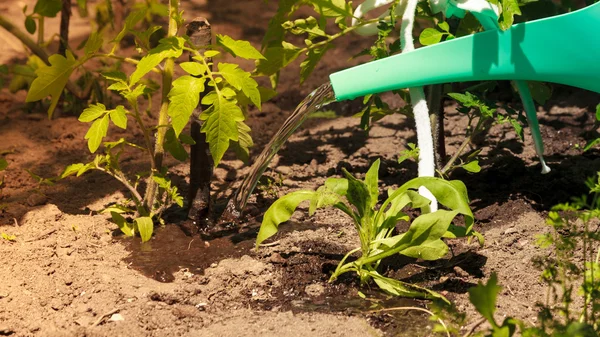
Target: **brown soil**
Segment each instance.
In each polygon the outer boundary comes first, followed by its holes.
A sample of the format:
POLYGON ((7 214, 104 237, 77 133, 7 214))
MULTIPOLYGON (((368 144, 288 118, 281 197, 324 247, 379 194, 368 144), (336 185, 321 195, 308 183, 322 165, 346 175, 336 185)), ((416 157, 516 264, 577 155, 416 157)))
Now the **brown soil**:
MULTIPOLYGON (((389 299, 374 289, 362 289, 369 300, 359 299, 357 280, 350 276, 330 285, 327 275, 346 252, 358 245, 351 223, 338 211, 321 211, 311 218, 298 211, 270 246, 256 251, 251 249, 260 216, 276 196, 300 188, 313 188, 345 168, 356 174, 365 173, 372 160, 382 158, 381 183, 385 188, 403 183, 416 175, 416 165, 410 161, 399 165, 395 159, 408 142, 417 142, 412 120, 400 115, 388 116, 373 126, 368 135, 358 128, 358 102, 333 105, 339 119, 310 119, 282 150, 266 175, 275 182, 252 196, 244 229, 210 241, 197 235, 187 237, 176 221, 159 230, 148 244, 122 237, 107 215, 99 213, 107 204, 127 198, 127 191, 110 177, 97 173, 59 181, 54 186, 39 185, 24 169, 45 177, 57 176, 67 164, 91 159, 83 137, 88 126, 67 115, 49 122, 42 107, 24 112, 24 93, 11 94, 4 88, 0 93, 0 150, 9 163, 0 192, 0 232, 16 236, 15 243, 0 239, 0 335, 32 336, 429 336, 431 327, 425 315, 411 311, 376 313, 369 310, 385 307, 410 306, 428 307, 428 302, 389 299)), ((542 177, 529 134, 522 143, 508 125, 494 126, 482 143, 481 174, 456 173, 450 178, 463 180, 468 188, 477 222, 476 229, 486 235, 485 247, 452 240, 453 257, 427 264, 405 258, 384 263, 386 273, 410 282, 417 282, 443 293, 470 317, 470 324, 479 319, 468 301, 467 289, 496 271, 504 288, 498 303, 497 318, 509 315, 534 323, 536 318, 535 302, 542 300, 545 292, 531 259, 548 252, 535 247, 535 236, 548 230, 544 219, 550 206, 585 192, 584 179, 595 174, 600 166, 598 151, 581 152, 587 135, 594 132, 592 112, 600 97, 593 93, 557 86, 552 100, 540 109, 539 116, 551 173, 542 177)), ((298 68, 282 71, 280 94, 261 111, 250 112, 256 155, 299 101, 327 79, 328 74, 360 62, 347 59, 369 44, 356 38, 338 43, 343 47, 331 51, 304 85, 298 86, 298 68)), ((215 32, 246 39, 258 45, 277 3, 251 0, 185 3, 186 17, 207 16, 215 32), (246 13, 257 13, 249 21, 246 13)), ((227 197, 249 169, 229 155, 216 171, 213 194, 219 201, 227 197)), ((448 153, 453 153, 463 139, 465 121, 449 103, 445 122, 448 153)), ((8 51, 0 56, 0 63, 22 62, 20 45, 4 32, 0 32, 0 41, 7 41, 8 51)), ((176 185, 186 190, 188 166, 172 162, 176 185)), ((0 12, 20 22, 20 7, 2 3, 0 12)), ((84 39, 86 23, 75 17, 73 39, 84 39)), ((135 156, 125 164, 128 170, 143 166, 143 159, 135 156)), ((58 20, 50 20, 48 32, 50 38, 58 20)), ((112 139, 124 136, 115 130, 110 130, 112 139)))

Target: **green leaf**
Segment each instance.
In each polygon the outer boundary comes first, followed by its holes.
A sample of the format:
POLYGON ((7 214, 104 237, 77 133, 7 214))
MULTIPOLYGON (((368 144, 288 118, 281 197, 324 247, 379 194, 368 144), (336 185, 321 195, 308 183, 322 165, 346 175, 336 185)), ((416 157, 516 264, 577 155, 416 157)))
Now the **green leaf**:
POLYGON ((371 276, 379 288, 392 295, 405 297, 431 299, 439 299, 447 303, 449 303, 445 297, 438 293, 428 289, 394 279, 382 276, 377 271, 367 271, 368 275, 371 276))
POLYGON ((43 65, 36 71, 37 77, 32 83, 26 98, 26 102, 31 102, 43 99, 50 95, 52 98, 48 113, 50 118, 59 100, 61 94, 71 75, 77 64, 71 52, 67 50, 66 52, 67 56, 66 58, 61 55, 57 54, 50 56, 49 59, 50 66, 43 65))
POLYGON ((138 231, 141 237, 142 241, 142 242, 146 242, 151 239, 154 227, 152 219, 149 217, 139 217, 134 220, 138 231))
POLYGON ((77 174, 80 170, 80 169, 84 167, 84 164, 82 163, 75 163, 77 164, 72 164, 66 167, 59 177, 61 178, 59 179, 63 179, 71 175, 77 174))
POLYGON ((104 115, 107 111, 105 106, 101 103, 98 103, 94 105, 91 105, 82 112, 78 119, 81 122, 91 122, 104 115))
POLYGON ((266 59, 258 61, 256 70, 258 75, 270 76, 278 72, 282 68, 294 61, 300 54, 300 49, 288 43, 284 42, 283 41, 282 46, 270 47, 266 49, 264 55, 266 59))
POLYGON ((215 50, 208 50, 204 52, 203 56, 206 58, 211 58, 216 56, 220 54, 220 52, 215 50))
POLYGON ((116 212, 112 211, 110 211, 113 222, 115 222, 123 234, 130 237, 134 236, 133 226, 129 223, 126 220, 123 216, 116 212))
POLYGON ((377 203, 379 194, 378 181, 378 173, 380 165, 380 159, 377 159, 371 166, 365 176, 364 182, 368 190, 370 196, 371 202, 369 206, 370 208, 374 208, 377 203))
POLYGON ((479 281, 477 286, 469 289, 469 299, 479 313, 494 327, 498 327, 493 316, 495 310, 497 296, 501 289, 501 287, 497 285, 497 277, 495 273, 492 273, 491 277, 485 285, 480 282, 479 281))
POLYGON ((238 123, 237 121, 238 137, 238 141, 233 143, 233 148, 232 148, 238 157, 240 159, 246 163, 250 162, 249 161, 249 152, 251 151, 248 149, 254 145, 250 132, 251 131, 250 127, 240 120, 238 123))
POLYGON ((550 99, 552 95, 552 88, 548 85, 546 83, 533 81, 528 81, 527 84, 531 94, 532 98, 539 104, 544 105, 548 99, 550 99))
POLYGON ((37 28, 37 26, 36 22, 31 15, 27 15, 25 21, 25 27, 28 33, 29 32, 30 34, 34 34, 37 28))
POLYGON ((183 198, 179 195, 177 187, 171 185, 171 182, 167 177, 155 175, 154 174, 153 179, 159 186, 162 189, 168 194, 170 199, 179 206, 183 208, 183 198))
POLYGON ((208 70, 207 66, 204 64, 197 62, 184 62, 179 64, 181 68, 189 74, 195 76, 199 76, 205 74, 208 70))
POLYGON ((47 17, 54 17, 61 11, 62 7, 62 0, 38 0, 34 8, 34 12, 42 16, 47 17))
POLYGON ((251 59, 256 60, 265 59, 265 57, 247 41, 235 40, 228 36, 224 35, 217 34, 216 39, 216 43, 222 47, 232 55, 236 57, 238 56, 247 59, 251 59))
POLYGON ((262 223, 256 241, 256 247, 258 248, 261 243, 277 233, 279 224, 288 221, 291 217, 298 205, 304 201, 310 200, 316 196, 316 192, 312 191, 302 190, 290 193, 276 200, 269 208, 264 215, 262 223))
POLYGON ((167 58, 176 58, 182 55, 184 40, 180 37, 171 37, 169 38, 161 39, 158 46, 149 51, 147 55, 142 58, 137 65, 135 71, 131 74, 129 84, 131 87, 135 84, 145 75, 167 58))
POLYGON ((87 41, 84 47, 84 50, 86 55, 90 55, 96 52, 101 48, 103 44, 103 40, 101 35, 97 32, 92 32, 87 41))
POLYGON ((462 168, 469 172, 473 173, 477 173, 481 171, 481 168, 477 160, 473 160, 475 161, 472 161, 463 165, 462 164, 462 168))
POLYGON ((300 84, 304 83, 304 82, 310 75, 313 71, 316 66, 323 56, 329 49, 333 47, 330 43, 326 47, 322 48, 312 49, 307 52, 307 58, 301 63, 300 68, 300 84))
POLYGON ((4 158, 0 158, 0 171, 1 171, 5 170, 8 166, 8 162, 4 158))
POLYGON ((507 30, 513 25, 514 21, 514 15, 522 15, 517 0, 502 0, 502 13, 499 19, 500 28, 503 30, 507 30))
POLYGON ((146 17, 147 9, 145 8, 141 8, 130 13, 125 20, 125 25, 115 38, 111 42, 117 44, 124 38, 127 33, 135 27, 135 25, 146 17))
POLYGON ((242 91, 252 102, 257 108, 261 109, 261 97, 257 82, 250 77, 250 73, 246 72, 235 64, 223 63, 219 63, 218 66, 219 72, 225 79, 228 83, 238 90, 242 90, 242 91))
POLYGON ((93 122, 90 128, 86 134, 84 138, 88 140, 88 147, 91 153, 94 153, 99 147, 103 139, 106 135, 108 130, 109 120, 109 116, 105 113, 104 117, 98 119, 93 122))
POLYGON ((422 32, 419 37, 419 42, 423 45, 432 45, 440 42, 444 35, 447 35, 447 33, 441 32, 438 30, 434 28, 427 28, 422 31, 422 32))
POLYGON ((187 124, 194 110, 198 106, 200 98, 200 94, 204 89, 204 83, 205 79, 201 78, 197 78, 189 75, 185 75, 176 79, 173 83, 169 96, 170 103, 168 109, 168 113, 172 120, 172 124, 175 135, 177 138, 187 124))
POLYGON ((600 121, 600 105, 599 103, 596 107, 596 120, 599 121, 600 121))
POLYGON ((188 160, 188 154, 184 147, 179 141, 173 129, 171 128, 166 132, 164 146, 165 150, 171 154, 174 158, 182 162, 188 160))
POLYGON ((219 95, 212 107, 206 111, 201 115, 201 119, 205 120, 202 126, 201 131, 206 134, 207 140, 211 154, 213 158, 215 167, 217 166, 229 146, 230 140, 238 141, 239 137, 237 122, 244 120, 244 116, 240 108, 236 105, 236 101, 232 100, 228 100, 219 95))
POLYGON ((109 113, 110 118, 113 123, 113 124, 122 129, 126 129, 127 127, 127 110, 121 105, 119 105, 113 110, 109 113))
MULTIPOLYGON (((343 168, 343 173, 348 181, 348 188, 347 192, 346 197, 351 204, 356 207, 357 210, 360 217, 363 217, 367 215, 372 211, 372 207, 373 201, 371 195, 371 191, 367 185, 363 182, 357 179, 344 169, 343 168)), ((375 201, 376 204, 376 198, 375 201)))
POLYGON ((352 7, 344 0, 311 0, 310 3, 312 3, 315 11, 321 15, 325 17, 343 17, 343 18, 352 16, 352 7))

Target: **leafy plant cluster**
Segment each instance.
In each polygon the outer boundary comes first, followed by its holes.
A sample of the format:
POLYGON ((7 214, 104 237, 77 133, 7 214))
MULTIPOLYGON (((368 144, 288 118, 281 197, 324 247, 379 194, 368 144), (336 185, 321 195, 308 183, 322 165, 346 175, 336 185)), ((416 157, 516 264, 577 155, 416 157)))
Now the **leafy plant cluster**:
MULTIPOLYGON (((486 284, 480 283, 469 290, 469 299, 479 313, 491 327, 478 332, 476 336, 507 337, 519 335, 533 337, 591 337, 600 335, 600 171, 596 177, 588 179, 587 186, 591 189, 589 194, 574 198, 572 202, 555 206, 548 216, 547 223, 551 228, 549 232, 538 236, 537 244, 542 248, 552 248, 552 253, 536 259, 535 264, 541 271, 540 278, 547 286, 545 303, 537 303, 538 319, 535 325, 507 316, 500 324, 494 317, 497 299, 502 287, 498 285, 497 275, 493 273, 486 284)), ((465 322, 466 317, 450 308, 446 307, 439 315, 448 321, 465 322)), ((458 334, 458 327, 444 325, 435 328, 438 332, 458 334)))
POLYGON ((309 190, 301 190, 289 193, 273 203, 264 216, 257 239, 257 247, 265 240, 276 234, 281 223, 288 221, 302 202, 309 201, 309 216, 322 208, 333 207, 342 211, 352 219, 359 238, 361 246, 347 253, 331 276, 330 282, 347 272, 356 272, 364 285, 371 279, 382 289, 391 294, 410 297, 443 298, 442 296, 428 289, 386 277, 377 271, 382 259, 398 254, 426 260, 435 260, 441 258, 448 252, 448 248, 442 239, 477 235, 482 240, 478 233, 473 231, 473 215, 468 205, 467 190, 461 181, 449 181, 438 178, 424 177, 413 179, 396 189, 387 190, 387 198, 378 206, 379 194, 378 181, 379 159, 373 163, 362 181, 343 170, 345 178, 330 178, 315 191, 309 190), (428 206, 430 201, 415 190, 421 186, 425 186, 434 194, 440 203, 448 208, 431 213, 424 213, 412 220, 406 212, 408 208, 418 209, 428 206), (396 234, 396 227, 399 222, 409 222, 411 227, 404 233, 396 234), (453 225, 453 219, 460 214, 464 218, 465 226, 453 225), (355 258, 356 253, 360 254, 355 258))
MULTIPOLYGON (((79 116, 79 122, 90 124, 85 137, 90 153, 94 154, 100 151, 90 162, 69 165, 59 177, 78 176, 92 170, 107 173, 119 181, 130 191, 131 200, 109 208, 114 220, 126 235, 140 234, 144 242, 151 237, 154 220, 160 220, 162 212, 172 204, 183 206, 183 200, 176 186, 172 185, 164 159, 166 153, 181 161, 188 160, 188 153, 184 146, 195 141, 183 131, 192 118, 198 118, 202 123, 201 132, 205 134, 215 166, 219 164, 225 152, 231 147, 243 157, 247 158, 249 149, 253 144, 249 128, 245 121, 249 104, 260 108, 263 101, 273 95, 273 90, 258 87, 254 74, 241 69, 236 63, 215 62, 224 52, 238 58, 264 61, 264 56, 247 42, 235 40, 225 35, 216 35, 216 44, 212 46, 194 46, 187 36, 178 33, 184 22, 183 12, 179 10, 179 1, 171 0, 164 8, 156 1, 146 1, 132 5, 122 27, 111 36, 108 29, 92 32, 81 47, 82 51, 78 53, 68 48, 64 55, 54 54, 47 57, 47 65, 43 57, 33 56, 28 60, 27 102, 41 101, 51 96, 48 114, 51 117, 66 89, 71 92, 73 74, 93 75, 97 80, 84 85, 99 87, 99 83, 105 83, 107 93, 85 97, 92 102, 79 116), (131 150, 146 153, 148 171, 131 174, 122 170, 123 157, 129 155, 131 150), (131 35, 136 44, 138 56, 130 57, 120 51, 121 40, 131 35), (153 15, 167 14, 168 27, 149 24, 153 15), (110 141, 106 139, 112 127, 125 130, 126 137, 110 141), (150 105, 151 97, 158 92, 161 97, 161 103, 156 112, 150 105), (205 108, 198 117, 193 117, 193 112, 201 103, 205 108), (141 130, 143 141, 134 137, 136 129, 141 130), (133 71, 125 71, 124 63, 134 67, 133 71), (184 54, 189 61, 175 62, 184 54), (133 221, 125 219, 126 214, 133 214, 133 221), (91 60, 100 60, 103 65, 96 71, 98 63, 91 60), (109 93, 117 94, 122 99, 113 99, 109 93), (162 39, 156 39, 159 31, 164 31, 162 39)), ((61 1, 40 0, 26 20, 28 32, 43 35, 43 18, 54 16, 61 10, 61 1)), ((97 8, 99 15, 111 14, 110 1, 106 1, 97 8)), ((39 40, 35 47, 44 48, 39 40)), ((3 73, 9 72, 6 67, 1 67, 3 73)), ((84 0, 77 3, 85 5, 84 0)))

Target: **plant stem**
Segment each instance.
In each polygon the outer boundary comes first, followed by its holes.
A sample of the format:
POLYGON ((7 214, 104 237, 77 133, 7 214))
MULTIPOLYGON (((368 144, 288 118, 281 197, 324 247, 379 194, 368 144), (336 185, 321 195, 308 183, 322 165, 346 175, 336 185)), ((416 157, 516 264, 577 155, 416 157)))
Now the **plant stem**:
POLYGON ((441 172, 444 175, 451 169, 456 161, 464 151, 466 147, 470 144, 474 136, 478 134, 481 130, 480 129, 483 124, 483 118, 479 118, 478 122, 476 126, 473 130, 469 137, 466 137, 463 142, 451 158, 442 169, 441 172))
POLYGON ((105 169, 100 167, 95 168, 98 170, 106 173, 118 180, 120 182, 129 190, 133 197, 137 207, 141 206, 142 196, 129 181, 124 175, 121 171, 117 173, 105 169))
POLYGON ((44 17, 40 15, 39 17, 38 30, 38 42, 37 42, 40 46, 44 44, 44 17))
POLYGON ((133 105, 134 111, 134 118, 141 129, 143 133, 144 137, 145 144, 149 155, 151 159, 151 166, 152 170, 156 169, 156 166, 154 158, 153 153, 151 138, 149 132, 140 116, 139 109, 137 102, 133 105))
MULTIPOLYGON (((174 58, 167 58, 165 61, 162 78, 162 91, 161 106, 159 114, 157 131, 156 132, 156 141, 154 151, 154 163, 155 167, 152 171, 148 180, 146 193, 144 199, 144 205, 151 214, 158 191, 158 185, 152 178, 157 172, 161 170, 164 154, 164 142, 169 120, 168 112, 169 100, 168 95, 171 89, 174 69, 174 58)), ((169 0, 169 24, 166 38, 176 36, 178 28, 176 17, 179 13, 179 0, 169 0)))

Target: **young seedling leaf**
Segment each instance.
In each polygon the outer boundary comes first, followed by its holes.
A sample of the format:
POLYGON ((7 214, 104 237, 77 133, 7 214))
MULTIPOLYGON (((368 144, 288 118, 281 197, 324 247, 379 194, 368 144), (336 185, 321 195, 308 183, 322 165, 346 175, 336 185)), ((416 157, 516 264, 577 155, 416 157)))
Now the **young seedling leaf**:
POLYGON ((96 52, 101 48, 103 44, 103 40, 101 35, 97 32, 92 32, 87 41, 84 47, 84 50, 86 55, 90 55, 96 52))
POLYGON ((427 28, 422 31, 422 32, 419 37, 419 42, 423 45, 432 45, 440 42, 444 35, 447 35, 447 33, 441 32, 438 30, 434 28, 427 28))
POLYGON ((96 103, 98 104, 93 104, 91 105, 82 112, 78 119, 81 122, 91 122, 99 118, 104 115, 107 111, 105 105, 101 103, 96 103))
POLYGON ((67 56, 66 58, 61 55, 57 54, 50 56, 49 59, 50 66, 45 65, 41 67, 36 71, 37 77, 32 83, 26 98, 26 102, 34 102, 46 98, 48 95, 52 97, 50 106, 48 111, 48 115, 50 118, 59 100, 61 94, 71 75, 77 64, 77 63, 71 52, 67 50, 66 52, 67 56))
POLYGON ((364 182, 357 179, 344 169, 343 168, 343 173, 348 181, 348 188, 347 192, 346 197, 351 204, 356 207, 360 218, 372 211, 372 206, 373 202, 370 189, 364 182))
POLYGON ((219 63, 218 66, 219 72, 225 79, 228 83, 238 90, 242 90, 242 91, 252 102, 257 108, 261 109, 261 97, 257 82, 251 78, 249 73, 246 72, 234 64, 224 63, 219 63))
POLYGON ((262 242, 269 238, 277 233, 280 224, 289 220, 294 212, 298 205, 304 201, 311 200, 316 196, 316 192, 314 191, 301 190, 290 193, 276 200, 267 211, 264 216, 256 241, 256 247, 258 248, 262 242))
POLYGON ((187 124, 194 110, 198 105, 200 98, 200 94, 204 89, 204 78, 198 78, 188 75, 184 75, 175 80, 169 94, 170 103, 168 109, 168 113, 172 120, 172 124, 175 135, 177 138, 187 124))
POLYGON ((184 62, 179 64, 181 68, 189 74, 193 76, 198 76, 202 75, 206 73, 208 69, 207 66, 201 63, 195 62, 184 62))
POLYGON ((0 171, 1 171, 5 170, 8 166, 8 162, 4 158, 0 158, 0 171))
POLYGON ((165 139, 164 147, 166 151, 170 153, 174 158, 182 162, 188 160, 188 153, 179 141, 175 134, 174 130, 171 128, 166 132, 165 139))
POLYGON ((115 222, 123 234, 130 237, 134 236, 133 226, 129 223, 126 220, 122 215, 116 212, 112 211, 110 211, 113 222, 115 222))
POLYGON ((492 273, 486 285, 478 282, 478 286, 468 289, 470 302, 474 305, 476 309, 493 327, 497 328, 498 326, 493 316, 495 311, 496 301, 497 296, 501 289, 501 287, 497 285, 497 277, 495 273, 492 273))
POLYGON ((159 46, 149 51, 149 53, 141 59, 137 65, 135 70, 130 77, 129 85, 132 86, 137 83, 140 79, 157 66, 166 58, 177 58, 182 54, 184 41, 182 37, 171 37, 160 40, 159 46))
POLYGON ((88 148, 92 154, 98 149, 103 139, 106 135, 108 130, 109 121, 109 117, 106 113, 103 117, 98 119, 93 122, 90 128, 86 134, 84 138, 88 140, 88 148))
POLYGON ((80 170, 80 169, 84 167, 84 164, 82 163, 75 163, 77 164, 72 164, 66 167, 59 177, 61 178, 59 179, 63 179, 71 175, 77 174, 80 170))
POLYGON ((29 32, 30 34, 34 34, 37 28, 37 26, 36 22, 31 15, 27 15, 25 21, 25 27, 28 33, 29 32))
POLYGON ((38 0, 34 8, 34 13, 38 14, 45 17, 54 17, 60 12, 62 8, 62 4, 61 0, 38 0))
POLYGON ((247 41, 241 41, 235 40, 228 36, 224 35, 217 34, 216 39, 216 43, 222 47, 228 52, 235 57, 239 56, 245 59, 250 59, 254 60, 265 59, 265 57, 247 41))
POLYGON ((463 165, 462 164, 462 168, 469 172, 473 173, 477 173, 481 171, 481 168, 477 160, 474 160, 470 162, 463 165))
POLYGON ((149 217, 139 217, 134 220, 137 228, 137 230, 141 237, 142 241, 142 242, 146 242, 151 239, 153 231, 154 225, 152 219, 149 217))
POLYGON ((213 107, 201 115, 201 119, 205 120, 200 131, 206 134, 211 154, 213 158, 215 167, 217 166, 229 146, 230 140, 238 141, 239 137, 237 122, 244 121, 244 115, 234 100, 228 100, 221 96, 218 96, 218 99, 214 102, 213 107))
POLYGON ((365 176, 364 182, 369 192, 371 202, 370 202, 369 206, 372 210, 377 203, 379 194, 378 179, 378 173, 380 165, 380 159, 377 159, 371 166, 367 172, 365 176))
POLYGON ((110 111, 109 115, 111 120, 113 124, 122 129, 127 129, 127 110, 122 105, 118 105, 115 109, 110 111))

